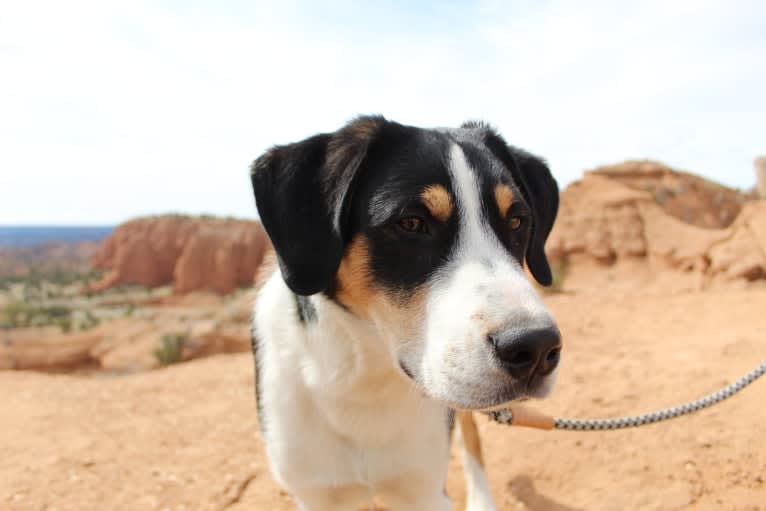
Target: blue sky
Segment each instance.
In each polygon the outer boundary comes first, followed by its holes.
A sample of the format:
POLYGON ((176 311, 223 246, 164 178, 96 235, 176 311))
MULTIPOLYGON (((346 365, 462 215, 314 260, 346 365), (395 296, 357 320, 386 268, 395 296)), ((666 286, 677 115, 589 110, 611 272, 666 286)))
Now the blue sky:
POLYGON ((290 142, 320 131, 333 130, 358 113, 380 113, 396 121, 425 126, 453 126, 467 119, 485 119, 497 127, 510 142, 546 157, 562 186, 580 177, 584 169, 631 158, 650 158, 745 189, 754 184, 753 157, 766 151, 766 2, 756 1, 599 2, 595 1, 363 2, 111 2, 74 0, 69 2, 7 2, 0 20, 0 224, 113 224, 138 215, 174 211, 255 217, 248 177, 248 164, 271 144, 290 142))

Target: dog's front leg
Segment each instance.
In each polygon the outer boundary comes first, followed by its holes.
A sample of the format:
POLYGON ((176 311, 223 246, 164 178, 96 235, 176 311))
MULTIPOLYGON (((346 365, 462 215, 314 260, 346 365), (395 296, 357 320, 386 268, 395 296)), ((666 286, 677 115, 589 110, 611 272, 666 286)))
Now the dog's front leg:
POLYGON ((409 498, 403 499, 382 499, 388 509, 399 511, 451 511, 451 501, 442 491, 439 494, 427 496, 421 496, 414 500, 409 498))
POLYGON ((378 489, 378 493, 387 509, 398 511, 448 511, 452 509, 451 502, 445 491, 443 481, 436 484, 417 484, 418 477, 398 479, 378 489))
POLYGON ((293 492, 294 497, 302 511, 356 511, 370 501, 370 489, 364 486, 346 486, 342 487, 312 488, 304 488, 293 492))

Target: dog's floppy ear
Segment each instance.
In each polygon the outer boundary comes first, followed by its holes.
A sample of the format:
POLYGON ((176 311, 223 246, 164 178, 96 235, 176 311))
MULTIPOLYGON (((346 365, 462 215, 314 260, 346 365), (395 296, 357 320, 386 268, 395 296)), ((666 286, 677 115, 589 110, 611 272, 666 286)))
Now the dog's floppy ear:
POLYGON ((344 252, 345 208, 352 194, 354 179, 372 141, 379 128, 386 120, 381 117, 360 117, 335 133, 317 135, 297 143, 273 147, 254 162, 251 168, 251 177, 257 208, 262 222, 275 248, 283 278, 290 289, 298 295, 310 295, 326 289, 334 278, 344 252))
POLYGON ((533 214, 531 238, 526 253, 527 264, 534 278, 541 284, 547 286, 552 285, 552 273, 544 249, 545 243, 552 228, 558 211, 559 203, 558 186, 547 165, 543 160, 531 154, 508 145, 501 136, 491 131, 487 131, 485 141, 490 149, 503 163, 511 172, 514 179, 532 210, 533 214))

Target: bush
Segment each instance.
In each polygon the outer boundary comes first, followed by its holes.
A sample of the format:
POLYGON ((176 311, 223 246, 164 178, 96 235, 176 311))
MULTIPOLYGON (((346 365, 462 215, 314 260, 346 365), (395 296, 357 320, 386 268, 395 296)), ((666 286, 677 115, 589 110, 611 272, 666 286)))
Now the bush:
POLYGON ((0 316, 2 322, 10 325, 10 328, 16 328, 30 326, 30 323, 37 314, 37 309, 22 302, 12 302, 5 305, 0 316))
POLYGON ((163 335, 159 347, 153 352, 160 365, 165 366, 182 361, 183 355, 183 349, 188 339, 188 335, 183 333, 168 333, 163 335))
POLYGON ((67 318, 59 318, 61 319, 57 320, 57 324, 63 333, 67 333, 71 331, 72 323, 71 324, 71 319, 67 318))
POLYGON ((92 328, 96 326, 100 323, 100 320, 96 317, 89 311, 86 311, 85 316, 83 320, 79 326, 80 330, 86 330, 92 328))
POLYGON ((36 327, 42 327, 52 325, 62 326, 66 321, 71 328, 71 319, 72 311, 68 307, 60 306, 39 306, 28 304, 21 302, 12 302, 7 304, 0 312, 0 322, 11 328, 36 327))

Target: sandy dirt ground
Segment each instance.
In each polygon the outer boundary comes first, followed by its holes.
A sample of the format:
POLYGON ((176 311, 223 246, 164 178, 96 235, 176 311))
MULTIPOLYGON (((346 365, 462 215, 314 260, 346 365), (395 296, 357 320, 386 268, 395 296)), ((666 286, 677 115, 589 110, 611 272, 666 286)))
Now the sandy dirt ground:
MULTIPOLYGON (((253 365, 249 354, 215 356, 156 371, 117 377, 81 377, 24 372, 0 371, 0 510, 294 510, 290 498, 272 482, 258 434, 253 387, 253 365)), ((766 378, 720 406, 671 422, 623 432, 548 432, 510 428, 479 419, 491 484, 500 509, 546 511, 640 510, 766 510, 766 378)), ((560 416, 584 417, 639 413, 698 397, 742 375, 766 357, 766 287, 673 295, 638 293, 583 293, 551 296, 546 299, 559 320, 565 343, 562 373, 554 396, 537 407, 560 416)), ((450 469, 448 488, 456 510, 463 509, 464 491, 457 455, 450 469)))

